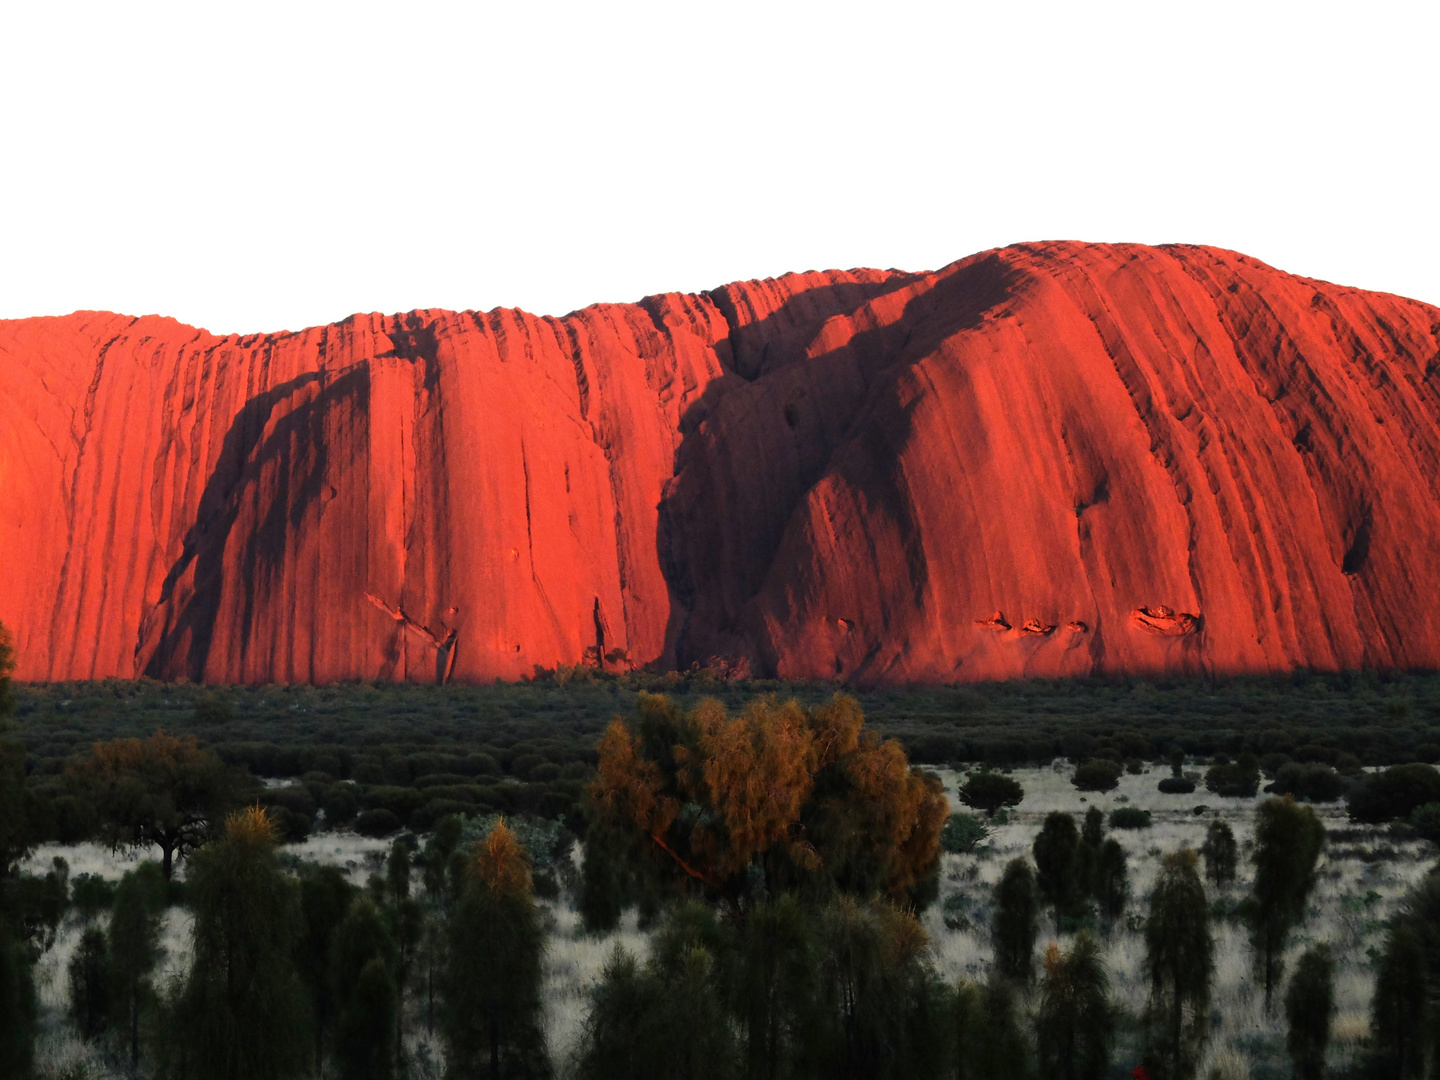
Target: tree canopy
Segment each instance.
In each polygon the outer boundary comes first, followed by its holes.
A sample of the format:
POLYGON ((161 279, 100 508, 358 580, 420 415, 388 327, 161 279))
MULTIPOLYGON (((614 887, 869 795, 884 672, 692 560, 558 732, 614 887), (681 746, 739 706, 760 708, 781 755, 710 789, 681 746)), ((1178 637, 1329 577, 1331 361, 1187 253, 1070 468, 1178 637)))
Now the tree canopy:
POLYGON ((183 858, 205 841, 211 827, 231 803, 231 785, 223 762, 211 751, 201 749, 194 736, 176 737, 159 730, 147 740, 132 738, 94 744, 91 756, 72 770, 72 778, 89 794, 101 822, 102 837, 114 847, 137 848, 154 844, 162 849, 162 869, 167 880, 171 875, 175 858, 183 858))
POLYGON ((686 714, 668 697, 641 694, 635 728, 617 717, 600 743, 598 776, 590 791, 600 822, 634 834, 663 877, 683 888, 700 888, 734 903, 743 900, 756 874, 769 892, 823 886, 858 895, 884 894, 913 902, 934 879, 948 806, 939 779, 911 768, 899 743, 864 730, 863 713, 855 699, 841 695, 813 709, 762 697, 732 718, 719 701, 706 700, 686 714))

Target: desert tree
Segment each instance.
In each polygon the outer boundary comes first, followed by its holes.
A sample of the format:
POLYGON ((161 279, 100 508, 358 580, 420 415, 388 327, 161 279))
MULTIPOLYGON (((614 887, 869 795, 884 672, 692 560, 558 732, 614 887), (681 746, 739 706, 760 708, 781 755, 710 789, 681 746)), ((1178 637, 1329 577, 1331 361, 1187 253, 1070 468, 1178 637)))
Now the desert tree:
POLYGON ((1274 989, 1282 973, 1282 955, 1288 935, 1303 919, 1308 899, 1315 883, 1316 865, 1324 843, 1324 828, 1312 809, 1289 798, 1267 798, 1257 810, 1255 861, 1256 871, 1251 894, 1245 908, 1265 992, 1265 1010, 1270 1011, 1274 989))
POLYGON ((928 960, 929 941, 914 915, 881 898, 864 905, 850 896, 840 896, 821 913, 821 928, 818 1026, 806 1058, 823 1075, 849 1080, 939 1077, 945 1069, 944 1045, 948 1027, 944 992, 928 960))
POLYGON ((445 1002, 441 1025, 451 1066, 460 1074, 498 1080, 502 1077, 545 1077, 550 1071, 540 1027, 543 933, 529 869, 529 858, 513 832, 501 820, 469 855, 461 895, 450 914, 447 928, 448 952, 443 980, 445 1002))
POLYGON ((103 839, 116 848, 138 849, 154 845, 161 849, 163 876, 170 879, 175 859, 184 858, 208 839, 211 827, 233 802, 233 783, 222 761, 211 751, 200 748, 194 736, 174 737, 159 730, 147 740, 128 738, 95 744, 89 758, 70 769, 70 778, 93 804, 100 821, 103 839))
POLYGON ((115 1020, 124 1025, 132 1073, 139 1067, 141 1015, 156 1002, 152 978, 160 957, 161 927, 167 905, 167 889, 161 868, 153 862, 146 862, 125 874, 116 889, 108 932, 110 964, 114 979, 113 1006, 115 1020))
POLYGON ((951 1002, 953 1077, 957 1080, 1023 1080, 1030 1075, 1029 1046, 1020 1022, 1020 1010, 1014 983, 996 973, 984 985, 961 980, 955 989, 951 1002))
POLYGON ((1440 870, 1433 870, 1406 896, 1394 920, 1379 964, 1372 1006, 1372 1025, 1375 1075, 1407 1078, 1425 1075, 1426 1063, 1440 1061, 1440 870))
POLYGON ((1042 901, 1053 908, 1056 935, 1060 933, 1063 917, 1078 915, 1083 906, 1085 890, 1081 877, 1080 839, 1073 816, 1056 810, 1048 814, 1032 846, 1036 867, 1036 885, 1042 901))
POLYGON ((1016 859, 1008 863, 994 891, 993 905, 995 913, 992 926, 996 970, 1004 977, 1023 984, 1030 983, 1033 971, 1032 961, 1037 931, 1038 904, 1034 875, 1025 859, 1016 859))
POLYGON ((994 771, 982 770, 970 774, 959 790, 960 801, 965 805, 985 813, 988 818, 993 818, 998 810, 1007 807, 1016 806, 1023 801, 1024 793, 1022 786, 1012 777, 994 771))
POLYGON ((793 1072, 798 1036, 805 1027, 815 995, 817 945, 815 921, 811 910, 789 893, 752 907, 736 930, 738 936, 733 995, 743 1032, 745 1073, 752 1080, 774 1080, 793 1072))
POLYGON ((302 865, 299 880, 300 930, 295 949, 296 967, 310 1000, 313 1020, 314 1072, 323 1078, 325 1060, 334 1030, 339 998, 332 973, 335 932, 345 918, 356 892, 343 871, 336 866, 302 865))
POLYGON ((1149 913, 1144 932, 1146 952, 1145 966, 1150 980, 1150 1018, 1154 1042, 1149 1056, 1153 1072, 1162 1080, 1188 1080, 1193 1076, 1200 1048, 1208 1026, 1208 1007, 1213 966, 1213 946, 1203 885, 1197 873, 1195 852, 1185 849, 1166 856, 1151 896, 1149 913))
POLYGON ((1207 827, 1206 838, 1199 851, 1205 859, 1206 875, 1217 888, 1224 888, 1235 880, 1238 857, 1238 848, 1231 826, 1222 819, 1213 819, 1207 827))
POLYGON ((1080 932, 1068 954, 1052 943, 1046 951, 1035 1023, 1037 1056, 1041 1075, 1067 1080, 1100 1080, 1107 1075, 1114 1033, 1114 1013, 1109 1000, 1109 983, 1096 941, 1087 931, 1080 932))
POLYGON ((99 927, 92 925, 86 928, 67 966, 69 996, 69 1015, 84 1038, 94 1040, 105 1032, 111 1020, 110 988, 112 979, 109 953, 105 932, 99 927))
POLYGON ((335 1051, 341 1080, 390 1080, 395 1074, 397 1039, 397 998, 395 974, 399 953, 384 916, 370 897, 363 895, 351 903, 335 932, 331 950, 331 984, 337 1008, 335 1051))
POLYGON ((193 916, 193 961, 180 998, 171 1015, 171 1036, 180 1051, 179 1075, 207 1080, 280 1080, 301 1074, 308 1056, 308 1018, 303 989, 292 958, 299 931, 298 897, 276 859, 276 829, 262 808, 254 807, 231 814, 225 821, 221 838, 196 851, 187 865, 187 897, 193 916))
POLYGON ((1295 1080, 1324 1080, 1326 1073, 1325 1059, 1331 1036, 1331 1026, 1335 1010, 1333 982, 1335 964, 1330 948, 1323 944, 1317 944, 1306 950, 1297 963, 1284 999, 1284 1006, 1288 1024, 1287 1047, 1293 1063, 1295 1080))
POLYGON ((1372 1051, 1369 1071, 1376 1079, 1419 1080, 1424 1074, 1432 1015, 1427 983, 1426 961, 1420 939, 1413 926, 1403 921, 1394 926, 1388 936, 1378 967, 1371 1011, 1372 1051))
POLYGON ((617 718, 599 744, 598 778, 589 791, 597 816, 639 842, 633 847, 674 890, 721 899, 738 912, 754 892, 885 894, 904 904, 925 899, 936 887, 940 852, 939 839, 949 808, 941 786, 933 775, 911 768, 899 743, 865 730, 858 702, 842 695, 814 709, 761 697, 732 718, 718 701, 706 700, 685 714, 668 698, 641 694, 635 729, 617 718))
POLYGON ((1129 898, 1128 862, 1124 847, 1112 837, 1104 840, 1099 849, 1095 864, 1093 892, 1103 918, 1112 923, 1122 917, 1129 898))

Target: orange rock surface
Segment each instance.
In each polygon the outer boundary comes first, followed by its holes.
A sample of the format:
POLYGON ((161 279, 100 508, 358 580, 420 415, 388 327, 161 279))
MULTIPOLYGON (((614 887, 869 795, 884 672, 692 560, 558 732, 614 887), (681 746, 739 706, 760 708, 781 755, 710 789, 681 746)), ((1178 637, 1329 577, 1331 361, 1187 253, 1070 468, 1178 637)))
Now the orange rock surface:
POLYGON ((366 315, 292 334, 218 337, 168 319, 95 313, 0 322, 0 618, 15 631, 23 680, 150 676, 221 682, 508 678, 622 649, 630 662, 893 683, 1113 673, 1216 673, 1440 664, 1440 310, 1418 302, 1289 276, 1236 253, 1204 248, 1051 243, 988 251, 926 275, 876 271, 808 273, 542 318, 511 310, 366 315))

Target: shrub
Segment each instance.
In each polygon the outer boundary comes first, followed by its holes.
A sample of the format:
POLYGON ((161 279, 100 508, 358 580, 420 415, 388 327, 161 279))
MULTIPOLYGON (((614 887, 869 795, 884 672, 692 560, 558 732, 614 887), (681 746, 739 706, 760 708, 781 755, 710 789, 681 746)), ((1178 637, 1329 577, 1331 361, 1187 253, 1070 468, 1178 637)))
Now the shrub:
POLYGON ((970 854, 989 837, 990 831, 986 824, 976 815, 959 812, 950 815, 941 833, 941 847, 947 852, 958 854, 970 854))
POLYGON ((389 809, 377 808, 361 812, 356 818, 354 824, 355 831, 365 836, 377 838, 389 835, 400 828, 401 822, 397 815, 389 809))
POLYGON ((1139 829, 1151 827, 1151 812, 1135 807, 1122 807, 1113 810, 1109 816, 1109 824, 1112 829, 1139 829))
MULTIPOLYGON (((1431 802, 1418 807, 1412 814, 1410 818, 1410 823, 1420 837, 1433 843, 1440 844, 1440 802, 1431 802)), ((78 883, 75 890, 78 895, 78 883)))
POLYGON ((1355 782, 1347 797, 1350 818, 1358 822, 1373 824, 1408 817, 1419 807, 1432 802, 1440 802, 1440 771, 1429 765, 1413 763, 1395 766, 1380 773, 1367 774, 1355 782))
POLYGON ((1003 807, 1017 805, 1023 800, 1024 792, 1020 784, 1012 778, 995 772, 983 771, 970 774, 959 792, 960 801, 971 808, 983 811, 993 819, 997 810, 1003 807))
POLYGON ((1124 767, 1119 763, 1105 759, 1093 759, 1078 767, 1071 781, 1079 790, 1090 792, 1105 792, 1116 788, 1124 767))
POLYGON ((1189 794, 1194 792, 1196 786, 1194 782, 1183 777, 1176 777, 1172 776, 1163 778, 1158 785, 1158 790, 1165 794, 1189 794))
POLYGON ((1242 753, 1235 763, 1218 762, 1210 767, 1205 774, 1205 785, 1208 790, 1223 797, 1254 797, 1259 787, 1260 771, 1258 759, 1251 753, 1242 753))
POLYGON ((1306 764, 1291 762, 1282 766, 1277 772, 1273 792, 1280 795, 1290 794, 1313 802, 1332 802, 1338 800, 1344 792, 1345 783, 1338 773, 1329 765, 1316 763, 1306 764))

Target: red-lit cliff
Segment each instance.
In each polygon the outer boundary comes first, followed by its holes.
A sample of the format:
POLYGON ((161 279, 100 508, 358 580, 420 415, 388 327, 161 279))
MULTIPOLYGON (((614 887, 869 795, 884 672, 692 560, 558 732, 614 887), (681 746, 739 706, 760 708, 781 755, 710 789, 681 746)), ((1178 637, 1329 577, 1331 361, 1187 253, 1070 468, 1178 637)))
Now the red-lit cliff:
POLYGON ((640 664, 746 659, 757 673, 899 683, 1099 673, 1273 671, 1293 667, 1440 667, 1440 310, 1417 302, 1293 277, 1236 254, 1207 248, 1036 244, 979 254, 934 273, 817 272, 539 319, 518 311, 368 315, 292 334, 217 337, 164 318, 97 313, 0 323, 0 619, 15 631, 23 680, 148 676, 225 682, 512 677, 619 647, 640 664))

